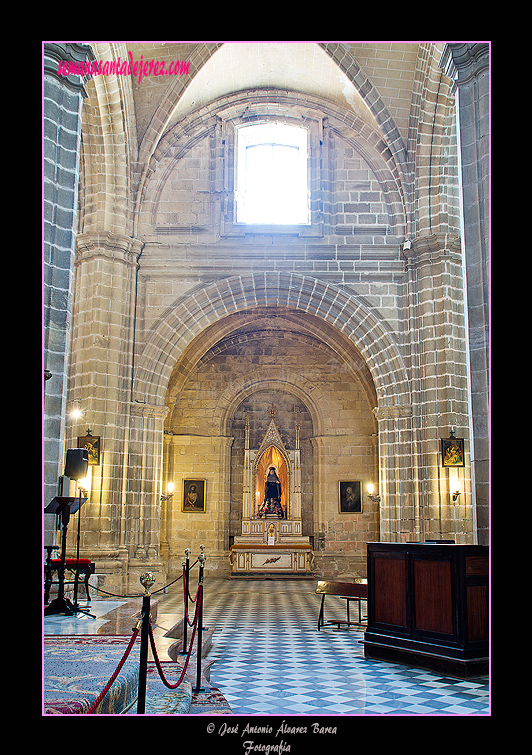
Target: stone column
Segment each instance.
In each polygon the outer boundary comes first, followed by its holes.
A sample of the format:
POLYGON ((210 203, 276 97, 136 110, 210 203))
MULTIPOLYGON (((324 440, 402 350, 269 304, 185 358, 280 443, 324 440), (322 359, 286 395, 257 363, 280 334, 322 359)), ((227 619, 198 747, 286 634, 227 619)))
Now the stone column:
POLYGON ((164 420, 168 411, 166 406, 139 404, 132 404, 130 410, 130 422, 127 458, 124 458, 124 482, 127 490, 126 505, 123 510, 124 544, 130 556, 128 571, 130 588, 137 583, 142 572, 148 570, 156 574, 157 582, 161 587, 166 579, 166 567, 161 558, 161 504, 164 437, 164 420))
MULTIPOLYGON (((44 434, 44 507, 58 494, 58 476, 63 472, 63 460, 68 364, 70 340, 72 288, 78 190, 82 105, 85 94, 83 77, 76 75, 63 76, 58 73, 61 60, 78 65, 93 57, 90 47, 80 44, 58 43, 44 43, 44 76, 43 95, 44 133, 43 137, 44 165, 43 192, 43 294, 44 350, 45 390, 43 430, 44 434)), ((53 544, 53 521, 46 521, 50 530, 45 533, 45 543, 53 544)))
POLYGON ((376 407, 373 411, 378 421, 379 437, 379 484, 380 506, 380 532, 381 540, 387 542, 401 542, 417 539, 419 535, 420 523, 416 503, 414 447, 412 441, 412 407, 399 405, 376 407))
MULTIPOLYGON (((409 495, 412 499, 403 516, 412 520, 411 539, 453 539, 463 544, 473 542, 471 494, 468 474, 462 473, 460 510, 451 505, 451 478, 449 471, 441 468, 440 439, 448 437, 453 427, 457 436, 466 439, 466 462, 469 462, 467 381, 466 368, 466 335, 464 311, 460 238, 436 234, 416 238, 403 252, 407 260, 407 279, 404 290, 406 319, 405 328, 405 355, 410 375, 412 415, 408 432, 397 432, 395 443, 403 455, 407 453, 406 443, 410 445, 409 495)), ((391 465, 386 476, 393 485, 394 469, 391 465)), ((400 495, 401 505, 405 504, 404 495, 400 495)), ((379 436, 384 431, 379 422, 379 436)))
POLYGON ((471 414, 470 428, 471 438, 471 466, 476 530, 479 544, 488 544, 489 538, 489 303, 489 68, 489 45, 485 43, 454 43, 446 46, 442 60, 442 66, 456 83, 457 112, 458 117, 462 215, 464 244, 464 273, 467 307, 468 329, 468 361, 471 414))
MULTIPOLYGON (((135 307, 138 263, 143 244, 132 238, 104 231, 78 235, 77 242, 75 288, 73 310, 72 353, 68 395, 69 407, 80 409, 83 418, 76 421, 69 419, 66 432, 67 445, 73 448, 77 443, 76 436, 84 434, 89 426, 92 434, 101 438, 101 465, 93 468, 90 496, 83 510, 81 541, 82 555, 95 561, 98 574, 101 570, 103 561, 120 561, 121 567, 111 569, 115 576, 108 575, 104 586, 120 592, 128 589, 121 579, 127 571, 128 560, 135 555, 128 526, 128 515, 134 494, 130 488, 130 422, 135 323, 135 307)), ((132 592, 139 592, 136 584, 132 592)))
POLYGON ((231 489, 231 451, 234 441, 234 437, 226 436, 221 436, 214 439, 218 457, 218 467, 220 471, 218 498, 218 524, 217 543, 212 553, 210 570, 216 569, 221 574, 227 567, 227 561, 226 556, 229 545, 229 532, 231 489))

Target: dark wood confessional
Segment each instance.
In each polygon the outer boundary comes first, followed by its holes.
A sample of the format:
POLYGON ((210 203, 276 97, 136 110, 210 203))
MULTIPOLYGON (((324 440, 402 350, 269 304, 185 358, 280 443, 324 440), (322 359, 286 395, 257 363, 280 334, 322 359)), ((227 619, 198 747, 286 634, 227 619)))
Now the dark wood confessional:
POLYGON ((364 641, 365 657, 404 663, 463 678, 488 674, 489 636, 489 550, 488 546, 458 545, 436 541, 421 543, 367 543, 368 609, 368 623, 364 641))

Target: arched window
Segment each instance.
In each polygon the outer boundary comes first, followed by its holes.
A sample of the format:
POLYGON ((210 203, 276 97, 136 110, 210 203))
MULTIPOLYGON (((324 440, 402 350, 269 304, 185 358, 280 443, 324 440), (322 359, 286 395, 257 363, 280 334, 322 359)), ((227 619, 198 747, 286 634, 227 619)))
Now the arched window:
POLYGON ((281 123, 264 123, 242 126, 237 129, 236 201, 237 223, 254 224, 286 224, 297 225, 310 224, 308 173, 308 133, 306 129, 281 123))

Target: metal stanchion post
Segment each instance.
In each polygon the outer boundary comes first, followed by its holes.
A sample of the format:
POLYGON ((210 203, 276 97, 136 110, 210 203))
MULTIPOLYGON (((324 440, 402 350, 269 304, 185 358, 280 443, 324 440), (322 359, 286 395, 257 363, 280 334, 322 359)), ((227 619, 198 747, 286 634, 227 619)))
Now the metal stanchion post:
POLYGON ((187 627, 188 623, 187 618, 187 614, 189 590, 189 572, 190 568, 189 561, 189 557, 191 552, 190 548, 186 548, 185 551, 186 558, 185 567, 184 603, 183 633, 183 647, 181 652, 182 656, 187 654, 187 627))
POLYGON ((193 692, 205 691, 201 686, 201 673, 202 651, 202 644, 203 600, 204 596, 203 592, 204 566, 206 558, 203 552, 204 546, 200 545, 201 553, 198 558, 200 564, 199 571, 198 589, 201 585, 201 595, 198 594, 198 600, 200 600, 197 622, 197 673, 196 686, 193 692))
POLYGON ((137 714, 145 714, 145 709, 146 687, 147 667, 149 632, 150 610, 150 594, 149 590, 155 582, 155 576, 150 572, 146 572, 140 576, 140 581, 145 590, 143 598, 142 613, 141 640, 140 651, 137 714))

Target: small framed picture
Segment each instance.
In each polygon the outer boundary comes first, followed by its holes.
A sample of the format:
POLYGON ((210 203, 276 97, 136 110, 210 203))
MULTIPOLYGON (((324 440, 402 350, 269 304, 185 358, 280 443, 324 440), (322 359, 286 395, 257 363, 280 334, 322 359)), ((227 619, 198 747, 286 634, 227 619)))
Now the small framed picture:
POLYGON ((448 439, 441 439, 441 451, 442 467, 465 467, 464 442, 464 438, 455 438, 452 430, 450 436, 448 439))
POLYGON ((361 481, 339 481, 339 513, 362 513, 361 481))
POLYGON ((88 450, 88 461, 89 465, 93 465, 100 466, 100 436, 95 436, 91 435, 90 430, 87 430, 87 435, 82 437, 77 437, 78 448, 82 448, 88 450))
POLYGON ((206 480, 202 479, 185 479, 183 482, 183 494, 182 511, 192 513, 204 513, 206 509, 206 480))

